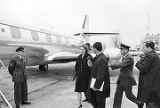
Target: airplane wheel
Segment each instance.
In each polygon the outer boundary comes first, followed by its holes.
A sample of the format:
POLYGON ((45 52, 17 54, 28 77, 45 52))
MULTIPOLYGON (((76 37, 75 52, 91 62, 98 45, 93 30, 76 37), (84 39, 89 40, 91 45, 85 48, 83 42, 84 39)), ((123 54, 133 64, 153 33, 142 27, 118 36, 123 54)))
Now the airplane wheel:
POLYGON ((39 65, 39 70, 42 71, 48 71, 48 65, 39 65))
POLYGON ((44 71, 48 71, 48 65, 44 65, 43 69, 44 71))

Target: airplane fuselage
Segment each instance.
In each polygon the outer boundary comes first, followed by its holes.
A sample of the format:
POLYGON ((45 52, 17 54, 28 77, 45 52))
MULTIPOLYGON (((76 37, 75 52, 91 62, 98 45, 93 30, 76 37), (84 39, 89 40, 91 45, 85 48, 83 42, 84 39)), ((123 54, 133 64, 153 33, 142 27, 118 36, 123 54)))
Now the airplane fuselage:
POLYGON ((31 29, 15 26, 2 23, 0 23, 0 60, 1 58, 4 62, 5 60, 5 64, 8 64, 8 60, 15 56, 16 54, 15 49, 20 46, 24 46, 26 50, 26 56, 28 57, 28 61, 27 65, 38 65, 49 64, 58 61, 63 61, 71 59, 76 59, 77 56, 80 52, 79 48, 82 43, 84 43, 83 41, 75 37, 63 36, 65 35, 54 33, 50 33, 38 30, 31 29))

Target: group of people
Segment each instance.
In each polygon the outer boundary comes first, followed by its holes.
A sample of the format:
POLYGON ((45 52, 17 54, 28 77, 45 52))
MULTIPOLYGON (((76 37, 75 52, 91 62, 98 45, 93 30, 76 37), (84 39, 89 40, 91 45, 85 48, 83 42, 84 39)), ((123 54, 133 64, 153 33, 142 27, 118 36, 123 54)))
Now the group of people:
MULTIPOLYGON (((88 102, 92 104, 93 108, 105 108, 106 100, 107 97, 110 97, 110 83, 109 68, 110 66, 112 70, 120 68, 120 73, 117 82, 117 86, 114 99, 113 108, 121 108, 122 99, 123 95, 123 92, 125 92, 127 98, 133 102, 138 105, 138 108, 143 108, 145 103, 147 108, 160 108, 160 59, 154 48, 155 44, 151 41, 143 42, 142 50, 144 54, 140 56, 139 61, 135 65, 140 72, 139 76, 138 91, 137 98, 132 92, 132 86, 137 85, 136 81, 133 75, 134 60, 130 54, 129 55, 129 50, 130 46, 123 44, 120 45, 121 53, 122 57, 121 61, 113 64, 109 66, 108 62, 109 59, 104 55, 101 41, 93 44, 92 50, 95 55, 94 59, 90 53, 91 47, 89 43, 87 43, 81 46, 81 54, 78 56, 75 67, 75 75, 74 80, 76 81, 75 86, 75 92, 77 92, 78 108, 82 108, 82 93, 83 91, 86 98, 83 102, 88 102)), ((27 78, 26 67, 27 59, 24 55, 25 49, 22 47, 18 47, 16 51, 18 55, 10 60, 8 69, 14 83, 14 97, 16 108, 20 108, 20 105, 27 104, 32 104, 26 100, 28 100, 27 78)))
POLYGON ((105 104, 107 96, 108 97, 110 97, 110 85, 109 68, 110 66, 112 70, 116 69, 120 69, 120 73, 117 82, 117 86, 114 99, 113 108, 121 108, 122 99, 123 95, 123 92, 125 92, 127 98, 131 101, 137 104, 138 108, 143 108, 144 104, 146 104, 146 108, 160 108, 160 59, 154 48, 155 44, 151 41, 146 41, 148 42, 144 42, 142 47, 143 55, 141 55, 139 60, 135 65, 138 69, 140 72, 139 76, 138 91, 137 98, 132 92, 132 86, 133 86, 137 85, 136 81, 133 75, 134 60, 132 56, 129 54, 129 50, 130 46, 123 44, 120 45, 120 48, 122 57, 121 61, 118 62, 110 65, 109 67, 108 62, 109 59, 103 54, 102 44, 101 42, 97 42, 93 44, 92 51, 97 55, 93 58, 89 52, 90 52, 90 46, 88 43, 81 46, 81 53, 78 57, 75 67, 75 75, 74 80, 76 81, 75 86, 75 92, 77 92, 78 102, 78 108, 82 108, 82 94, 80 93, 84 92, 86 98, 84 102, 86 101, 92 104, 93 108, 105 108, 105 104))

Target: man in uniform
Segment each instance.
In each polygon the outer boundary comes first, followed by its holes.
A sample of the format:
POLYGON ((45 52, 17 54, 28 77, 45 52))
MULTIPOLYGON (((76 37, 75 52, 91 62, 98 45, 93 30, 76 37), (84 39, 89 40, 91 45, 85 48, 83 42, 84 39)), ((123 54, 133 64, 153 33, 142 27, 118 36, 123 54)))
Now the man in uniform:
POLYGON ((16 106, 16 108, 20 108, 20 104, 32 104, 29 102, 27 102, 28 98, 28 94, 27 81, 26 64, 27 60, 26 62, 26 56, 25 58, 24 53, 25 51, 23 47, 20 47, 16 49, 17 55, 17 56, 10 60, 8 69, 10 74, 12 75, 12 80, 14 83, 14 98, 16 106))
POLYGON ((139 107, 141 104, 141 102, 137 100, 137 99, 132 92, 132 86, 136 85, 136 82, 133 76, 133 72, 132 74, 133 69, 134 61, 132 57, 133 56, 130 56, 128 52, 129 52, 129 50, 130 46, 123 44, 121 44, 120 50, 121 48, 122 61, 118 62, 120 63, 111 64, 111 68, 113 69, 117 69, 120 68, 120 74, 117 82, 117 86, 115 95, 114 100, 113 108, 121 108, 122 99, 123 95, 123 92, 125 92, 127 98, 138 105, 139 107))

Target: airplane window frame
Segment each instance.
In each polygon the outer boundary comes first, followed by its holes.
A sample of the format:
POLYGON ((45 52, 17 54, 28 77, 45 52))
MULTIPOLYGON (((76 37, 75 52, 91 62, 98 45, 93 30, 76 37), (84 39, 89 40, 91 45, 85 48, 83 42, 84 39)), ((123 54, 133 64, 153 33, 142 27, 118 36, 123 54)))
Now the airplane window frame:
POLYGON ((3 32, 4 34, 5 30, 4 28, 3 28, 1 28, 1 32, 3 32))
POLYGON ((21 34, 20 29, 12 26, 10 26, 10 32, 12 37, 16 39, 21 39, 21 34))
POLYGON ((46 33, 46 38, 47 42, 52 42, 52 40, 51 35, 47 34, 46 33))
POLYGON ((61 36, 56 36, 56 39, 58 44, 62 44, 61 36))
POLYGON ((37 32, 32 30, 31 33, 32 39, 35 41, 39 41, 39 36, 37 32))

